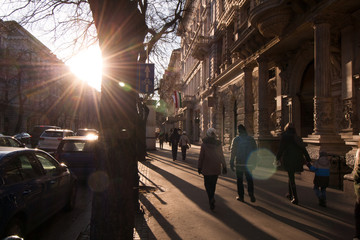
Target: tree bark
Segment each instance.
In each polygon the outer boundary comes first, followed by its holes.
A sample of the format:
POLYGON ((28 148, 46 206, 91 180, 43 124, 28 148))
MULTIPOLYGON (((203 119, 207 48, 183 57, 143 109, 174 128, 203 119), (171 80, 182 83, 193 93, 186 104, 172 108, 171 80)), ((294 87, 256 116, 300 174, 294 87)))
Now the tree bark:
POLYGON ((134 188, 136 179, 134 177, 137 172, 136 151, 136 122, 137 117, 136 104, 137 94, 135 90, 136 71, 138 51, 144 40, 144 29, 145 23, 139 15, 135 1, 123 0, 89 0, 90 5, 97 30, 104 63, 100 107, 100 130, 99 147, 97 151, 98 165, 98 170, 94 180, 94 187, 95 191, 93 201, 91 223, 91 239, 133 239, 134 217, 134 188), (125 83, 125 87, 120 87, 119 82, 125 83))

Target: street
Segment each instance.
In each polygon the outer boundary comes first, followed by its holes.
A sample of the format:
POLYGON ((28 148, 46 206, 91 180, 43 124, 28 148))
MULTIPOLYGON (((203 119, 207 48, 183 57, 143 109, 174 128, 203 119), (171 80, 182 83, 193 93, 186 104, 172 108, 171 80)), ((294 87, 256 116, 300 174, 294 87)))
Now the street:
MULTIPOLYGON (((234 173, 228 170, 228 174, 219 178, 216 191, 216 207, 214 211, 210 210, 205 190, 203 184, 203 177, 197 174, 197 160, 199 152, 199 146, 194 146, 190 149, 186 162, 179 160, 174 162, 171 158, 171 151, 167 144, 164 144, 166 149, 150 152, 148 161, 144 163, 148 168, 147 173, 140 179, 147 185, 154 186, 157 190, 141 196, 141 201, 146 209, 146 223, 149 228, 149 232, 139 237, 147 239, 352 239, 354 232, 354 222, 353 217, 354 197, 341 191, 333 189, 328 189, 328 208, 319 207, 315 194, 312 189, 312 178, 306 178, 299 174, 296 178, 299 195, 299 206, 291 204, 285 197, 287 190, 287 176, 285 172, 279 170, 269 179, 255 180, 255 194, 257 201, 251 204, 249 197, 245 193, 245 203, 237 201, 236 182, 234 173)), ((177 159, 181 159, 180 152, 177 159)), ((228 154, 225 160, 229 161, 228 154)))
POLYGON ((80 232, 85 229, 90 222, 91 212, 91 204, 92 196, 91 192, 88 188, 83 182, 78 185, 77 199, 75 208, 69 212, 63 211, 59 212, 52 217, 47 221, 41 225, 30 234, 26 239, 29 240, 70 240, 74 240, 78 237, 80 232))

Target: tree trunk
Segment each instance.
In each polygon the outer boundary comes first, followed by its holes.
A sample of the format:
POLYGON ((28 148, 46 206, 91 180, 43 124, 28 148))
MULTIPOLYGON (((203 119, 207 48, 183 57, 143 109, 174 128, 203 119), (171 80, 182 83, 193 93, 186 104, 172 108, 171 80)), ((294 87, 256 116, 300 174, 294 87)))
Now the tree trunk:
POLYGON ((136 151, 136 124, 137 120, 135 82, 138 46, 142 44, 144 37, 144 23, 139 16, 135 1, 123 0, 89 0, 98 34, 100 46, 104 63, 100 107, 100 145, 97 151, 98 165, 98 170, 92 186, 95 191, 93 201, 91 223, 91 239, 133 239, 134 217, 134 188, 136 179, 134 177, 137 172, 136 151), (119 82, 125 83, 125 87, 120 87, 119 82))

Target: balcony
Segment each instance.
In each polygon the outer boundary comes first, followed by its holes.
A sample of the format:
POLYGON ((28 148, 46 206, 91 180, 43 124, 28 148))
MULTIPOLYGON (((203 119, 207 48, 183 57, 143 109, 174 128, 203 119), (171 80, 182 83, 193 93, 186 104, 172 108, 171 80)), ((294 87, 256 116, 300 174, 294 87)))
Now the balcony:
POLYGON ((187 95, 183 97, 183 99, 182 103, 183 107, 189 107, 189 108, 194 105, 195 101, 196 101, 196 97, 194 96, 187 95))
POLYGON ((193 57, 199 60, 203 60, 207 54, 209 49, 209 38, 207 37, 202 36, 198 36, 195 40, 192 54, 193 57))
POLYGON ((265 37, 277 37, 281 36, 284 30, 288 25, 290 21, 292 14, 291 7, 286 4, 286 1, 282 0, 252 0, 252 2, 249 19, 251 23, 254 27, 258 28, 259 32, 265 37))

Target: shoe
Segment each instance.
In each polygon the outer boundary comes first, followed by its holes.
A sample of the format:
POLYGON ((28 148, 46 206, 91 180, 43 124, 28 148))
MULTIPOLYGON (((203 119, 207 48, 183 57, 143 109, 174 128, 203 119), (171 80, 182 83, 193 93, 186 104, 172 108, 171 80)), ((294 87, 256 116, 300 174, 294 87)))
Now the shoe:
POLYGON ((236 200, 243 202, 244 202, 244 197, 243 196, 239 196, 235 198, 237 199, 236 200))
POLYGON ((292 201, 293 197, 291 194, 287 194, 286 197, 289 201, 292 201))
POLYGON ((298 199, 295 199, 295 198, 291 200, 292 205, 293 204, 298 205, 298 199))
POLYGON ((319 199, 319 206, 326 207, 326 201, 322 199, 319 199))
POLYGON ((256 198, 254 196, 250 196, 251 203, 252 202, 256 202, 256 198))
POLYGON ((215 200, 213 197, 210 201, 210 209, 213 210, 215 209, 215 200))

